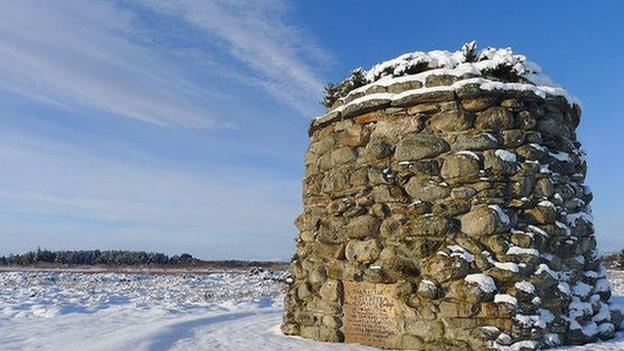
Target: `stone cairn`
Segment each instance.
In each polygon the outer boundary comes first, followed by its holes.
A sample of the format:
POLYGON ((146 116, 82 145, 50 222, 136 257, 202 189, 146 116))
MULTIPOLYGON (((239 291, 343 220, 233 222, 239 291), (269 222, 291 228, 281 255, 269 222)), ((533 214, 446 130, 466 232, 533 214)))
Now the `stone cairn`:
POLYGON ((590 207, 592 195, 585 183, 586 163, 574 130, 580 122, 580 103, 540 74, 540 67, 508 49, 487 49, 477 52, 472 42, 456 52, 438 51, 409 53, 375 66, 369 71, 355 71, 325 115, 314 119, 309 130, 310 144, 305 156, 304 211, 294 222, 299 230, 287 288, 282 328, 283 333, 328 342, 354 342, 387 348, 429 350, 531 350, 565 344, 581 344, 611 337, 621 326, 622 314, 609 306, 610 288, 604 269, 598 261, 590 207))

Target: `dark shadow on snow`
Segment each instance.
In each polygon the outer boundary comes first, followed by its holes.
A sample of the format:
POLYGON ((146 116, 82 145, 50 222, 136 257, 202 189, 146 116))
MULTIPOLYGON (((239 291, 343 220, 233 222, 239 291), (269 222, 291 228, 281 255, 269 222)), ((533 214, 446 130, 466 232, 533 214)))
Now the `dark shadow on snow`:
POLYGON ((254 315, 260 315, 275 312, 273 311, 254 311, 250 312, 243 312, 202 318, 179 323, 169 326, 166 330, 155 337, 151 345, 149 345, 148 350, 153 351, 158 351, 169 350, 174 344, 180 340, 192 337, 194 334, 194 329, 202 327, 207 328, 214 324, 245 318, 254 315))

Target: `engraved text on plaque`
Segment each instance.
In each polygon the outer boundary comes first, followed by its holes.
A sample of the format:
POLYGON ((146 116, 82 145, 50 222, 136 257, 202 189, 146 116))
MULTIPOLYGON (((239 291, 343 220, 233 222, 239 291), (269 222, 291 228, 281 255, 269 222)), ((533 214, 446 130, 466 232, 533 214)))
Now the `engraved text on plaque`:
POLYGON ((345 329, 345 341, 348 342, 380 347, 393 347, 397 333, 396 310, 395 312, 396 301, 394 295, 395 286, 391 284, 381 284, 367 283, 345 282, 344 321, 345 329))

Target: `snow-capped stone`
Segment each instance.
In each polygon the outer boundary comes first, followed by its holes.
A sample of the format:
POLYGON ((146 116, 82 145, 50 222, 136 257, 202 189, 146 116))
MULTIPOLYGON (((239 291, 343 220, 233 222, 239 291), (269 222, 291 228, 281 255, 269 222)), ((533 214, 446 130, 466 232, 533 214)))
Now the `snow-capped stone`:
POLYGON ((473 274, 469 274, 463 279, 467 282, 476 284, 483 292, 488 293, 492 293, 497 290, 496 285, 494 281, 490 276, 484 274, 478 273, 473 274))
POLYGON ((534 294, 535 292, 535 286, 531 283, 527 281, 520 281, 522 282, 515 283, 516 290, 517 289, 523 291, 530 294, 534 294))
POLYGON ((504 161, 512 163, 517 162, 517 155, 507 150, 501 149, 495 151, 495 155, 497 156, 504 161))
POLYGON ((516 306, 518 302, 516 298, 510 295, 506 294, 496 294, 494 298, 494 302, 497 303, 508 303, 508 304, 516 306))

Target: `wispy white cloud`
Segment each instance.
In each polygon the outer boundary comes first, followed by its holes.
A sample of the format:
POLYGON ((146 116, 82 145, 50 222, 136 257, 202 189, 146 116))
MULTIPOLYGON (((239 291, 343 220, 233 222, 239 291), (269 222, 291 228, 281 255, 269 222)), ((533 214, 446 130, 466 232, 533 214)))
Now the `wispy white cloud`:
POLYGON ((3 210, 0 218, 3 240, 13 240, 12 248, 20 241, 31 242, 31 238, 57 233, 59 236, 33 242, 46 246, 72 246, 72 236, 86 243, 106 243, 107 247, 117 245, 109 238, 116 237, 119 245, 124 247, 133 242, 151 247, 156 241, 161 248, 192 250, 201 255, 208 255, 213 249, 226 248, 230 255, 243 257, 242 251, 248 257, 258 257, 263 252, 277 253, 270 243, 280 241, 285 248, 290 245, 291 220, 297 211, 297 198, 284 195, 299 193, 299 182, 292 179, 271 176, 270 172, 250 168, 215 166, 214 172, 208 175, 179 170, 172 167, 165 169, 146 160, 131 162, 126 158, 92 154, 75 145, 24 135, 16 136, 8 132, 0 132, 0 169, 9 170, 0 174, 0 206, 3 210), (123 235, 131 237, 138 235, 142 240, 124 240, 123 235), (46 229, 40 222, 50 220, 46 229), (186 248, 180 248, 181 241, 185 242, 186 248), (7 235, 17 235, 11 239, 7 239, 7 235), (253 249, 259 250, 254 256, 253 249))
POLYGON ((245 88, 251 86, 265 91, 278 100, 309 116, 319 107, 314 103, 322 86, 315 72, 314 62, 319 62, 325 54, 314 42, 294 26, 287 24, 288 3, 277 1, 242 2, 200 1, 144 1, 143 6, 121 2, 91 2, 58 0, 53 2, 0 2, 0 89, 32 99, 66 108, 81 109, 85 107, 163 125, 191 127, 211 127, 230 124, 222 106, 241 106, 251 93, 245 88), (177 47, 177 42, 161 39, 170 28, 143 19, 145 10, 170 18, 175 23, 178 39, 188 33, 205 37, 199 42, 221 41, 220 45, 177 47), (226 91, 222 88, 224 80, 236 81, 240 88, 226 91), (212 76, 209 82, 196 76, 212 76))
POLYGON ((136 118, 153 123, 180 126, 214 126, 217 121, 200 103, 202 98, 211 95, 208 90, 199 88, 181 74, 178 67, 157 51, 129 39, 134 31, 131 13, 119 9, 108 3, 96 2, 57 1, 53 2, 0 2, 0 85, 23 95, 79 108, 88 107, 128 117, 136 118))
POLYGON ((249 1, 156 0, 146 0, 141 3, 147 8, 162 14, 178 18, 209 36, 219 39, 227 45, 230 55, 250 68, 249 81, 263 88, 269 93, 305 114, 309 114, 316 109, 315 101, 322 88, 322 82, 317 73, 319 69, 318 65, 328 61, 328 55, 309 37, 295 26, 288 23, 287 16, 291 10, 290 2, 275 0, 249 1))
POLYGON ((32 248, 37 245, 52 247, 132 247, 174 251, 187 250, 205 257, 283 258, 292 248, 292 222, 300 202, 299 160, 293 160, 305 146, 305 119, 289 118, 294 110, 309 117, 319 109, 316 101, 321 85, 317 72, 328 57, 309 37, 290 23, 292 3, 279 1, 244 2, 198 1, 146 2, 62 0, 51 2, 0 2, 0 102, 9 104, 0 121, 0 251, 32 248), (236 128, 196 131, 195 127, 229 127, 232 123, 236 128), (182 128, 158 128, 137 121, 182 128), (110 120, 112 114, 123 117, 110 120))

